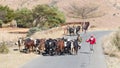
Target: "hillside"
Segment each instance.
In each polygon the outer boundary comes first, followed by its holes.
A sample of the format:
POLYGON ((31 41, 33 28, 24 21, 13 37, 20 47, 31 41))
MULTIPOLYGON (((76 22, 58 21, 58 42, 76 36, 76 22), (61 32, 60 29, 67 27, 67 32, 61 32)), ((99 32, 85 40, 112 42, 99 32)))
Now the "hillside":
POLYGON ((89 0, 91 1, 85 0, 1 0, 0 3, 2 5, 7 5, 11 8, 15 10, 21 8, 26 7, 30 9, 31 9, 37 5, 40 4, 47 4, 51 5, 49 4, 54 4, 60 8, 60 10, 64 12, 66 16, 66 22, 82 21, 82 20, 78 18, 78 19, 68 17, 67 12, 68 11, 64 9, 66 9, 72 4, 76 4, 80 6, 87 4, 95 4, 99 5, 99 9, 102 14, 102 12, 106 14, 105 15, 101 17, 97 18, 87 19, 89 20, 86 20, 91 22, 91 26, 95 26, 101 29, 111 29, 115 28, 114 29, 119 27, 120 23, 119 24, 120 18, 119 20, 120 16, 120 0, 89 0))

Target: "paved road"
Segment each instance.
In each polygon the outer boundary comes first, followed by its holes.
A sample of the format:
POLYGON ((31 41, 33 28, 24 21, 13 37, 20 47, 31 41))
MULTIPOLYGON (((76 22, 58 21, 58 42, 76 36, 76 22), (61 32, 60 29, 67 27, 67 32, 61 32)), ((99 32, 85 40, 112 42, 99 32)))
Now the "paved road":
MULTIPOLYGON (((112 31, 98 31, 94 32, 89 32, 86 34, 81 34, 81 35, 83 39, 82 46, 80 50, 79 51, 78 55, 72 55, 56 56, 41 56, 37 58, 32 60, 32 61, 29 62, 20 67, 21 68, 107 68, 104 55, 103 56, 103 51, 101 45, 101 40, 103 36, 108 34, 112 31), (84 41, 88 38, 90 38, 88 37, 92 34, 94 34, 97 39, 97 43, 94 48, 95 52, 94 50, 94 53, 91 52, 89 46, 89 44, 84 41)), ((77 36, 73 36, 71 38, 73 39, 77 36)), ((69 36, 65 36, 65 38, 69 38, 69 36)))

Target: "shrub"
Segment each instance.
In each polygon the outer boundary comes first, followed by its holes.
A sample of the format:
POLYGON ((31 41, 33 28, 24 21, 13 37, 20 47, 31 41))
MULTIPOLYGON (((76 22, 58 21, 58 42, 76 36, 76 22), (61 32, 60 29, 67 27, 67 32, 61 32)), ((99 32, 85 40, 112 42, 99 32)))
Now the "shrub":
POLYGON ((35 32, 40 31, 40 28, 36 27, 32 27, 34 28, 30 28, 27 35, 28 37, 34 34, 35 32))
POLYGON ((112 45, 115 45, 118 49, 119 51, 120 49, 120 28, 115 34, 113 37, 112 42, 111 41, 112 45))
POLYGON ((9 50, 6 45, 4 41, 2 44, 1 42, 0 48, 0 52, 1 54, 5 54, 9 53, 9 50))
POLYGON ((11 9, 7 6, 4 6, 0 5, 0 20, 4 21, 3 22, 3 23, 7 23, 13 20, 15 15, 14 12, 15 11, 11 9))
POLYGON ((16 10, 15 15, 16 13, 15 17, 16 23, 17 21, 17 26, 20 27, 26 28, 34 26, 32 24, 33 20, 32 11, 26 8, 21 8, 23 9, 16 10))

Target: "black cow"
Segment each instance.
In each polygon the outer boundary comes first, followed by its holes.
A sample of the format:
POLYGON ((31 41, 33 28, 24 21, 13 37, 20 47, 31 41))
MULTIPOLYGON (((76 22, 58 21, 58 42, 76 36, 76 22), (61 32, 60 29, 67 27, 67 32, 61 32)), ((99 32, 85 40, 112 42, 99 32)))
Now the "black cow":
POLYGON ((74 36, 74 28, 70 27, 69 26, 69 31, 70 37, 73 33, 74 36))
POLYGON ((55 55, 56 45, 56 40, 54 39, 49 38, 51 39, 46 40, 45 45, 45 50, 46 54, 48 54, 52 56, 53 55, 55 55))

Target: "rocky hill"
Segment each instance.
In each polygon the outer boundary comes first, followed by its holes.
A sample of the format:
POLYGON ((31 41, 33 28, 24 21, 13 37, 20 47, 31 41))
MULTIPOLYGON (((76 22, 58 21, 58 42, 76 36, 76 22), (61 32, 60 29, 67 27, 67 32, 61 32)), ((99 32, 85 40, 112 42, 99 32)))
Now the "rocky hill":
POLYGON ((63 11, 65 13, 66 17, 66 21, 69 22, 82 21, 81 19, 77 18, 72 18, 67 16, 68 12, 67 14, 67 10, 64 9, 68 8, 71 4, 76 4, 80 6, 87 4, 97 4, 99 7, 100 12, 104 12, 105 14, 104 16, 96 18, 94 18, 88 19, 86 20, 91 22, 91 26, 100 27, 98 28, 105 29, 109 29, 107 28, 113 29, 118 28, 120 25, 119 20, 120 22, 120 0, 88 0, 90 1, 86 0, 1 0, 0 3, 2 5, 7 5, 11 8, 15 10, 18 9, 25 7, 29 8, 30 9, 31 9, 37 5, 40 4, 44 4, 55 5, 59 7, 61 11, 63 11))

